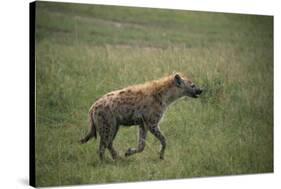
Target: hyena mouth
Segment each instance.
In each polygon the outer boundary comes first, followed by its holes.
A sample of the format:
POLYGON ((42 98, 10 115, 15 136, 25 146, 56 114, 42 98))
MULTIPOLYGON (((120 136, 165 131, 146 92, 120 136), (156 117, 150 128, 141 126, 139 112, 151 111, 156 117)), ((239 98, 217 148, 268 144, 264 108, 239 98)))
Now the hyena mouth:
POLYGON ((195 89, 195 92, 192 97, 194 98, 198 98, 203 91, 202 89, 195 89))
POLYGON ((195 94, 191 97, 196 98, 197 98, 201 95, 198 94, 195 94))

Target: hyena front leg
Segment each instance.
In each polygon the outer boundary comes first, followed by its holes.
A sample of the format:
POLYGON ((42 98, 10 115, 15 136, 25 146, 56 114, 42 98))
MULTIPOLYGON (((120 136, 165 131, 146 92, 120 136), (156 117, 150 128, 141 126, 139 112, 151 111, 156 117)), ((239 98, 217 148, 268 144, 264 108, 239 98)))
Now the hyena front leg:
POLYGON ((161 132, 157 124, 153 124, 149 125, 148 123, 148 128, 153 135, 159 140, 161 144, 160 155, 160 159, 164 159, 164 154, 166 146, 166 140, 164 136, 161 132))
POLYGON ((145 142, 147 134, 147 131, 145 127, 143 126, 145 125, 140 125, 139 128, 139 138, 138 147, 136 148, 129 148, 125 154, 126 157, 132 155, 136 153, 141 152, 144 150, 145 146, 145 142))

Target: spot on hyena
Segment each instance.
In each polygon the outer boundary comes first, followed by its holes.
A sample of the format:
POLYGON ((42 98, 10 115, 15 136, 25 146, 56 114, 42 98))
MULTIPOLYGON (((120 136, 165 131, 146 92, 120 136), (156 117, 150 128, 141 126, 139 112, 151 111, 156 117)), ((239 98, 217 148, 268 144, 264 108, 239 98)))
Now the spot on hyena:
POLYGON ((113 142, 120 125, 124 126, 139 125, 139 137, 138 146, 135 148, 129 148, 125 154, 127 156, 143 151, 145 147, 145 142, 148 130, 161 142, 160 159, 164 159, 164 153, 166 145, 166 140, 159 128, 159 122, 168 106, 173 102, 182 97, 185 96, 196 98, 202 93, 201 89, 195 86, 193 82, 181 74, 177 73, 178 74, 173 74, 166 77, 143 84, 131 86, 123 89, 114 91, 107 94, 98 99, 91 107, 89 111, 90 125, 90 130, 86 137, 81 140, 81 143, 85 143, 93 137, 97 138, 97 131, 100 135, 99 156, 101 160, 104 158, 104 153, 106 148, 109 150, 113 159, 117 158, 117 153, 113 146, 113 142))

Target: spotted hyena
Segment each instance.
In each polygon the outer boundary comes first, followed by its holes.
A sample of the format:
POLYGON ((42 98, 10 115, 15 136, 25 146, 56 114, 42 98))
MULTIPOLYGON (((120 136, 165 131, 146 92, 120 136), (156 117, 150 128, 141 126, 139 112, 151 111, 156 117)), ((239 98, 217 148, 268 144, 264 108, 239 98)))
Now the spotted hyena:
POLYGON ((120 125, 126 126, 139 125, 139 133, 138 146, 135 148, 129 148, 125 154, 126 157, 144 150, 147 133, 148 130, 161 142, 160 159, 164 159, 164 153, 166 145, 166 140, 159 128, 159 122, 168 106, 173 102, 181 97, 186 96, 197 98, 202 92, 201 88, 196 87, 194 83, 182 74, 176 73, 160 79, 143 84, 131 86, 123 89, 114 91, 107 94, 98 99, 91 107, 89 111, 90 125, 90 130, 87 136, 81 140, 81 143, 85 143, 93 137, 97 138, 97 131, 100 135, 99 156, 101 160, 104 158, 104 153, 106 148, 110 151, 112 158, 116 160, 117 153, 113 146, 113 142, 120 125))

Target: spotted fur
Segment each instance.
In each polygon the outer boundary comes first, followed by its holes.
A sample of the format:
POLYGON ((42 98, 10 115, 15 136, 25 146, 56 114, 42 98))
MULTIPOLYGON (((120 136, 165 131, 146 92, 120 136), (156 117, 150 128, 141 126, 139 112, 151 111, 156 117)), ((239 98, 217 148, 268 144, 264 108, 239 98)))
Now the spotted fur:
POLYGON ((123 89, 114 91, 107 94, 98 99, 91 107, 89 111, 90 125, 90 130, 87 136, 81 140, 81 143, 85 143, 93 137, 97 137, 98 132, 100 137, 99 155, 100 159, 104 158, 105 149, 109 150, 113 159, 116 159, 117 153, 113 146, 113 142, 120 125, 125 126, 139 125, 139 135, 138 146, 135 148, 129 148, 125 154, 127 156, 143 151, 145 147, 145 142, 148 131, 154 135, 161 143, 160 155, 160 159, 163 159, 166 146, 166 140, 159 128, 159 123, 169 105, 176 100, 184 96, 188 96, 196 98, 203 91, 197 87, 187 78, 181 74, 177 73, 178 74, 173 74, 155 81, 148 82, 144 84, 131 86, 123 89))

